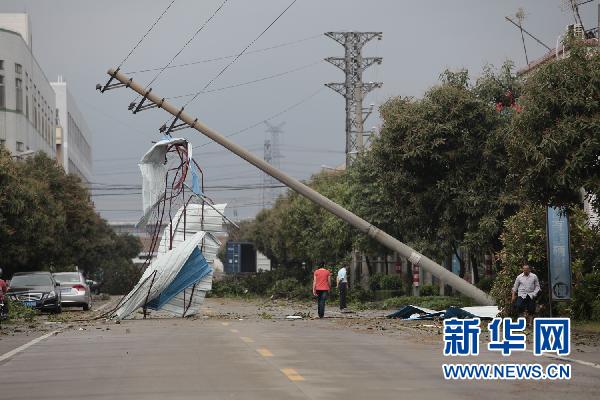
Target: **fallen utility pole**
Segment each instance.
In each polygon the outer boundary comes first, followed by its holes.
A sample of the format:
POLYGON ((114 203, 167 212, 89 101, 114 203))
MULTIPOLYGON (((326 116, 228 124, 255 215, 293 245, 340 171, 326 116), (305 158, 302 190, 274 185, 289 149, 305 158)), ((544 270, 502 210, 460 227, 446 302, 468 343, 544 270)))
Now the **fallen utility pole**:
MULTIPOLYGON (((138 105, 136 109, 161 108, 168 112, 176 118, 170 126, 179 129, 192 128, 211 139, 300 194, 316 204, 324 208, 388 248, 406 258, 411 264, 419 266, 466 296, 483 305, 494 305, 493 299, 484 292, 415 250, 381 230, 294 178, 288 175, 231 141, 221 134, 184 112, 183 108, 178 108, 132 79, 128 77, 118 70, 112 69, 108 71, 110 78, 104 87, 98 84, 97 89, 103 91, 119 87, 129 87, 144 98, 138 105), (152 105, 142 106, 147 99, 152 105), (119 83, 110 83, 116 79, 119 83), (183 122, 175 126, 178 120, 183 122)), ((129 109, 133 109, 136 105, 132 105, 129 109)))

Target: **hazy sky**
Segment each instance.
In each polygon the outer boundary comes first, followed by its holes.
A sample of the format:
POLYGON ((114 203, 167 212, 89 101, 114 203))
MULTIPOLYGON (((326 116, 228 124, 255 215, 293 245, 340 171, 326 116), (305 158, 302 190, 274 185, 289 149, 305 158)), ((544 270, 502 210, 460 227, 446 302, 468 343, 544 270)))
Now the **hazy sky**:
MULTIPOLYGON (((306 178, 324 165, 333 166, 343 163, 345 142, 343 97, 322 85, 327 82, 343 82, 343 72, 321 60, 329 56, 342 56, 343 48, 331 39, 319 35, 327 30, 383 31, 383 41, 373 41, 365 47, 365 55, 383 56, 383 65, 369 68, 365 74, 364 81, 384 81, 383 88, 370 94, 365 102, 378 105, 391 96, 419 96, 436 81, 445 68, 466 68, 476 77, 486 63, 498 66, 510 58, 519 67, 525 63, 520 34, 503 16, 512 15, 522 6, 526 12, 525 28, 553 48, 557 37, 574 18, 564 0, 503 1, 299 0, 251 49, 258 49, 307 38, 299 43, 241 57, 211 88, 218 88, 299 69, 295 72, 253 84, 202 95, 185 109, 225 135, 260 122, 317 92, 307 101, 271 121, 275 124, 285 122, 281 148, 283 169, 298 178, 306 178)), ((64 77, 93 133, 94 183, 142 183, 136 163, 153 141, 159 139, 158 128, 167 118, 165 111, 153 110, 134 115, 127 111, 127 106, 135 97, 130 90, 120 89, 100 94, 93 88, 107 79, 106 70, 118 64, 171 0, 1 0, 0 12, 28 12, 31 18, 34 54, 49 78, 64 77)), ((176 60, 177 64, 237 54, 289 4, 290 0, 229 0, 221 11, 176 60)), ((127 72, 163 66, 223 0, 176 0, 170 10, 121 69, 127 72)), ((206 171, 207 187, 261 183, 260 172, 213 144, 195 152, 195 157, 206 171)), ((230 60, 226 59, 167 70, 152 87, 160 96, 175 96, 199 90, 230 60)), ((141 212, 141 195, 128 195, 93 197, 99 211, 108 220, 137 220, 141 212)), ((236 207, 240 218, 254 215, 260 208, 261 191, 212 191, 207 193, 217 201, 230 203, 229 216, 236 207)), ((235 141, 261 156, 266 135, 264 124, 234 136, 235 141)), ((582 6, 584 23, 590 28, 597 19, 597 2, 582 6)), ((546 49, 526 37, 529 60, 542 56, 546 49)), ((208 141, 195 131, 186 130, 177 132, 197 145, 208 141)), ((147 82, 154 73, 133 74, 136 81, 147 82)), ((369 128, 380 123, 375 115, 364 125, 369 128)), ((174 104, 181 104, 186 99, 176 99, 174 104)))

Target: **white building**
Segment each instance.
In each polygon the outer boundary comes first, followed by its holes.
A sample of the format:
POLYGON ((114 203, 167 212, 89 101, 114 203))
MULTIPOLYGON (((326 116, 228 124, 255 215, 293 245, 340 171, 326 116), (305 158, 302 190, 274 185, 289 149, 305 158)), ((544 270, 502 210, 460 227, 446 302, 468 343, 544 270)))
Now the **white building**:
POLYGON ((56 144, 57 158, 67 173, 75 174, 81 177, 84 182, 89 182, 92 178, 92 164, 91 133, 82 115, 78 109, 75 101, 67 87, 67 83, 59 76, 57 82, 52 82, 51 85, 56 94, 56 105, 60 127, 57 131, 56 140, 56 144))
POLYGON ((27 14, 0 14, 0 144, 4 145, 12 154, 16 155, 42 151, 53 157, 55 156, 55 135, 56 117, 55 94, 48 80, 32 54, 31 47, 31 34, 29 30, 29 20, 27 14))
POLYGON ((5 146, 15 156, 42 151, 52 157, 56 157, 67 173, 77 174, 84 181, 91 181, 92 175, 91 133, 67 88, 67 84, 60 76, 57 82, 50 83, 35 58, 31 49, 32 37, 28 15, 24 13, 18 14, 0 14, 0 144, 5 146))

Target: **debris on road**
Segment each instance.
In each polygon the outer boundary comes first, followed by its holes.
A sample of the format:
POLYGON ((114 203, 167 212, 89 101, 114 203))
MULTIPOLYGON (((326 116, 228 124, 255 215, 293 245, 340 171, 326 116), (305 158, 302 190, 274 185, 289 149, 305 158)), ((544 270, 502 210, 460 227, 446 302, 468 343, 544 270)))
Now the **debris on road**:
POLYGON ((453 318, 473 318, 477 317, 481 319, 492 319, 498 315, 499 311, 498 306, 458 307, 454 307, 452 306, 445 310, 438 311, 412 305, 406 305, 395 312, 387 315, 387 318, 395 318, 407 320, 427 320, 453 318))

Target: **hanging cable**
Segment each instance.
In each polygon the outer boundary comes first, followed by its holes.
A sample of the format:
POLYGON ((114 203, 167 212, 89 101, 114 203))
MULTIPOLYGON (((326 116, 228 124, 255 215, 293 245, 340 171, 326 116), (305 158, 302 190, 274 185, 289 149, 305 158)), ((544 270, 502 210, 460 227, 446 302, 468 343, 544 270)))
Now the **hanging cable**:
MULTIPOLYGON (((301 39, 290 41, 267 47, 249 51, 248 51, 242 56, 259 53, 279 48, 293 45, 317 38, 321 38, 323 35, 319 33, 318 35, 314 35, 301 39)), ((233 58, 237 56, 237 53, 232 55, 224 56, 213 58, 200 60, 192 62, 185 63, 173 65, 168 66, 166 69, 176 68, 190 66, 204 63, 208 63, 233 58)), ((129 74, 136 74, 149 72, 161 70, 164 67, 159 67, 155 68, 145 69, 134 71, 129 71, 125 73, 129 74)))
MULTIPOLYGON (((275 74, 252 80, 222 87, 214 89, 201 92, 201 94, 217 92, 239 87, 272 79, 287 75, 296 72, 309 68, 322 63, 322 60, 318 60, 318 61, 308 64, 289 70, 275 74)), ((187 97, 191 96, 196 95, 196 92, 182 95, 167 97, 164 99, 169 100, 187 97)))
MULTIPOLYGON (((265 121, 269 121, 280 116, 305 103, 323 91, 326 87, 321 87, 320 89, 312 93, 308 96, 295 103, 280 111, 272 115, 244 128, 227 135, 228 138, 239 134, 249 130, 263 124, 265 121)), ((215 142, 211 141, 195 146, 194 145, 194 149, 204 147, 215 142)))
POLYGON ((293 0, 264 30, 245 47, 240 53, 236 55, 234 59, 223 68, 219 72, 215 77, 214 77, 199 91, 189 100, 185 103, 183 107, 185 107, 195 100, 199 94, 200 94, 209 87, 228 69, 261 37, 293 6, 297 0, 293 0))
POLYGON ((120 68, 128 59, 142 42, 157 24, 167 12, 169 10, 176 0, 172 0, 170 3, 163 11, 160 15, 154 22, 147 31, 140 39, 123 60, 122 60, 117 69, 121 69, 120 68))
MULTIPOLYGON (((159 71, 145 87, 147 89, 152 83, 156 81, 159 77, 183 51, 197 36, 207 25, 219 12, 229 0, 224 0, 208 19, 202 24, 188 40, 179 50, 169 61, 166 65, 159 70, 159 71)), ((134 101, 136 101, 140 95, 138 95, 134 101)))

